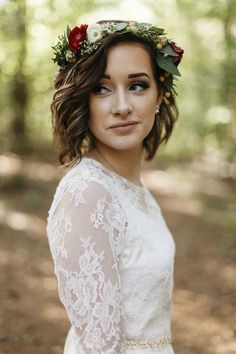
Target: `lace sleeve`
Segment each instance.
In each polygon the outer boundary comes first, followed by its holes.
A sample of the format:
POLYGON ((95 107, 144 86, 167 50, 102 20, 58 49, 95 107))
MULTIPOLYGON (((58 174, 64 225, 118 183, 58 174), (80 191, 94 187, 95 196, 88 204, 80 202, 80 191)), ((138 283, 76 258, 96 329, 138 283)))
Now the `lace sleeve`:
POLYGON ((57 277, 59 297, 66 309, 70 321, 76 334, 76 354, 122 353, 124 344, 121 325, 121 286, 118 267, 119 256, 122 249, 122 242, 127 224, 125 216, 117 199, 98 182, 76 183, 72 181, 61 190, 57 190, 56 203, 49 211, 47 230, 50 248, 54 262, 54 270, 57 277))

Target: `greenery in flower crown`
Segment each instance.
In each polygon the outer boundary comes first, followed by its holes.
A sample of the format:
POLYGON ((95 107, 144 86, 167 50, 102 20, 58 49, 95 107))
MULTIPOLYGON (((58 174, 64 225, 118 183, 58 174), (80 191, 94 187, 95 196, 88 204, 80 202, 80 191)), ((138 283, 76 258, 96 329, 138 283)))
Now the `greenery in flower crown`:
POLYGON ((67 32, 58 37, 58 43, 53 47, 54 55, 53 61, 59 65, 62 69, 66 68, 68 64, 75 62, 86 54, 91 54, 97 50, 101 44, 103 38, 115 32, 124 33, 131 33, 138 37, 146 39, 151 44, 155 51, 156 55, 156 61, 162 72, 160 79, 167 91, 165 95, 168 97, 172 94, 176 94, 173 82, 174 76, 181 76, 181 75, 177 67, 181 60, 184 52, 184 50, 176 45, 176 43, 166 38, 164 29, 152 25, 147 23, 140 23, 132 21, 133 22, 111 22, 97 23, 90 25, 84 24, 73 28, 72 31, 67 25, 67 32))

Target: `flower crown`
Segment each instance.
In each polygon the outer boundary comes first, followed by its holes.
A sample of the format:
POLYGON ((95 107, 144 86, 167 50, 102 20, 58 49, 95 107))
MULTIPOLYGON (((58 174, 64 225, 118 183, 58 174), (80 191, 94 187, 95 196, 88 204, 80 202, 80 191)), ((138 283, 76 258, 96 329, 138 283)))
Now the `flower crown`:
POLYGON ((75 27, 71 30, 67 25, 67 32, 58 37, 58 43, 52 47, 55 56, 52 60, 59 65, 64 70, 68 64, 75 62, 85 55, 94 53, 100 46, 104 37, 117 32, 122 33, 131 33, 140 38, 146 39, 152 46, 155 52, 155 59, 161 71, 159 79, 166 89, 165 96, 167 98, 171 96, 171 94, 176 94, 173 81, 174 76, 181 76, 181 75, 177 67, 181 60, 184 52, 182 48, 178 47, 174 42, 166 38, 164 29, 152 25, 147 23, 140 23, 132 21, 133 22, 109 22, 97 23, 90 25, 84 24, 75 27))

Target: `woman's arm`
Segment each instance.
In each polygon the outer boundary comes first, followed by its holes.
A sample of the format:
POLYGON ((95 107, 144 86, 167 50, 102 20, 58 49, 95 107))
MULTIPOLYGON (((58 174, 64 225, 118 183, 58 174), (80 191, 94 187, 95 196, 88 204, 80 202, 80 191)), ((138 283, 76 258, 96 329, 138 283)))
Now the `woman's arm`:
POLYGON ((121 325, 121 289, 118 262, 126 226, 126 218, 117 199, 113 196, 98 182, 89 182, 86 186, 72 181, 64 188, 61 193, 57 191, 57 205, 49 213, 47 229, 50 247, 54 262, 54 268, 58 283, 59 297, 66 309, 70 321, 76 334, 76 354, 87 353, 91 354, 106 353, 121 353, 124 343, 121 325))

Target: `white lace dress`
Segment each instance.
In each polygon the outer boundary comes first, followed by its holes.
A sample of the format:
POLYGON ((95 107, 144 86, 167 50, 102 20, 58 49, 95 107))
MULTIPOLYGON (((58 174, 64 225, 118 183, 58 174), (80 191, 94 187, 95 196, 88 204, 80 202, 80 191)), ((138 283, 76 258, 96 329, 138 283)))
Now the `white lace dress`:
POLYGON ((54 269, 58 282, 59 297, 67 312, 71 325, 65 344, 64 354, 147 354, 156 352, 160 354, 173 354, 170 337, 171 329, 171 309, 175 245, 158 205, 146 186, 138 186, 108 169, 92 158, 84 157, 79 163, 68 171, 58 185, 48 216, 47 233, 54 264, 54 269))

